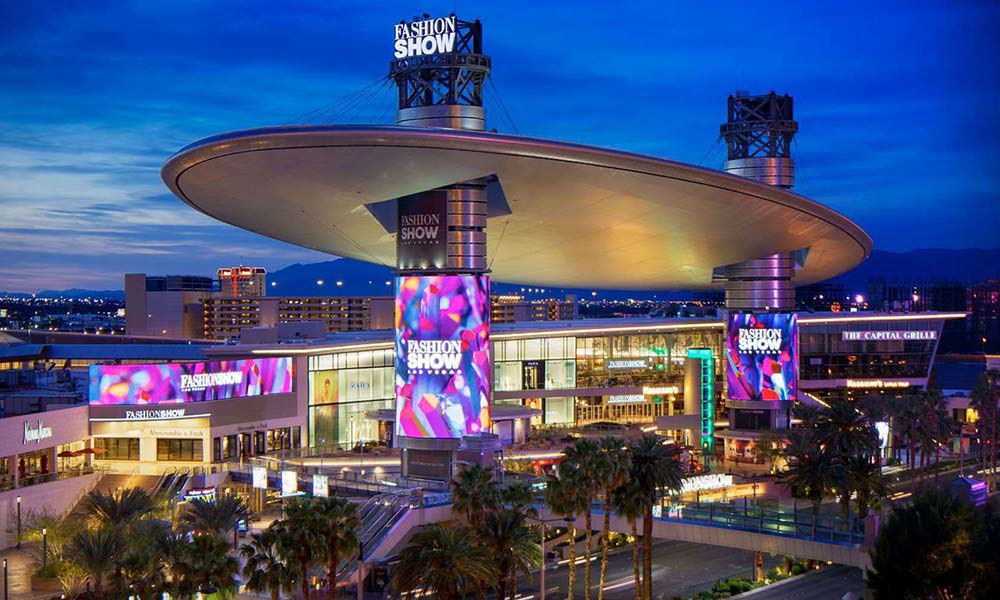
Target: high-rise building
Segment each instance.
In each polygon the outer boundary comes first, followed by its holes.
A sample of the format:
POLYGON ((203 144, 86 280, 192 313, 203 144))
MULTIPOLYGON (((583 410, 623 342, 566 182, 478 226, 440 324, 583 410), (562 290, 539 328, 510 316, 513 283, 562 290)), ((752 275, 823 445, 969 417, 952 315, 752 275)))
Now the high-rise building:
POLYGON ((569 295, 563 300, 553 298, 534 300, 528 300, 517 294, 492 296, 490 311, 491 322, 496 323, 531 322, 572 320, 578 318, 578 306, 574 295, 569 295))
POLYGON ((394 305, 392 297, 225 297, 215 296, 204 299, 203 337, 210 339, 224 339, 238 337, 242 329, 296 322, 315 321, 324 321, 328 333, 392 328, 394 305))
POLYGON ((972 286, 968 290, 968 310, 971 314, 969 320, 969 325, 972 335, 976 337, 980 348, 985 352, 994 353, 1000 351, 1000 280, 991 280, 972 286))
POLYGON ((148 277, 144 274, 126 274, 124 278, 126 309, 126 335, 183 338, 202 338, 202 300, 213 292, 213 281, 210 277, 190 276, 158 276, 148 277))
POLYGON ((219 283, 219 296, 223 298, 238 298, 260 296, 266 296, 266 270, 261 267, 248 267, 240 265, 235 267, 227 268, 219 268, 217 272, 219 283))

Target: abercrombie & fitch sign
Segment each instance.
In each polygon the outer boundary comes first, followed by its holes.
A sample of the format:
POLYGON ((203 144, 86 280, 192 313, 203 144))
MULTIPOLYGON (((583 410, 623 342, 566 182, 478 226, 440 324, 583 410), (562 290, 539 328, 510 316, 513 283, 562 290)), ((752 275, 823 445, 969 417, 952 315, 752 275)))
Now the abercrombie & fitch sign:
POLYGON ((442 190, 434 190, 399 198, 397 210, 397 268, 404 270, 442 269, 447 267, 447 192, 442 190))

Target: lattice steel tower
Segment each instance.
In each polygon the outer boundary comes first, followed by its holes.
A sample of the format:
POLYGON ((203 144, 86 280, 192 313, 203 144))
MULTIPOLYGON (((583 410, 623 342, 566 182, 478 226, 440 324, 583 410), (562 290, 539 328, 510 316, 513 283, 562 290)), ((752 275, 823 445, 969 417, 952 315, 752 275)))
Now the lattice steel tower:
MULTIPOLYGON (((486 126, 483 104, 483 85, 490 72, 491 59, 482 52, 482 26, 480 21, 461 21, 451 14, 448 19, 454 19, 455 37, 451 51, 395 59, 390 64, 390 74, 398 88, 397 126, 432 127, 484 131, 486 126)), ((487 204, 486 181, 482 178, 440 188, 448 192, 448 247, 447 272, 480 273, 487 271, 486 242, 487 204)))
MULTIPOLYGON (((793 118, 793 98, 788 95, 779 96, 773 90, 770 94, 753 96, 746 92, 738 92, 728 98, 727 122, 720 127, 720 133, 727 146, 727 158, 724 169, 729 173, 778 187, 791 188, 794 184, 794 164, 791 154, 791 144, 799 126, 793 118)), ((732 310, 793 310, 795 305, 795 294, 792 279, 796 262, 792 252, 782 252, 724 267, 723 271, 726 282, 726 307, 732 310)))
POLYGON ((720 135, 725 139, 727 147, 727 159, 724 171, 779 187, 788 188, 794 187, 794 162, 791 156, 791 144, 799 126, 793 118, 793 98, 788 95, 779 96, 773 91, 766 95, 750 96, 744 91, 728 97, 727 122, 720 127, 720 135))

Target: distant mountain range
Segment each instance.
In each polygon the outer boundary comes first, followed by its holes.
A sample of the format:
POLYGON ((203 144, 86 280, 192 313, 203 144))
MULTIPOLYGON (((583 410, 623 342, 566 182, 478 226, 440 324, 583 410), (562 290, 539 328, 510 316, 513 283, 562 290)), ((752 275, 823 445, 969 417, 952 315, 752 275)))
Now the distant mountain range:
MULTIPOLYGON (((994 249, 921 249, 900 253, 875 250, 869 259, 854 269, 830 281, 843 284, 853 291, 864 291, 869 280, 881 278, 891 282, 952 282, 967 285, 991 279, 1000 279, 1000 248, 994 249)), ((295 264, 267 274, 268 294, 286 296, 386 296, 392 294, 393 273, 390 267, 366 263, 350 259, 337 259, 329 261, 306 264, 295 264)), ((494 293, 522 293, 529 297, 549 297, 575 294, 580 298, 592 297, 592 289, 548 288, 542 289, 515 283, 493 282, 494 293)), ((686 291, 666 290, 658 292, 598 291, 598 299, 663 299, 682 300, 695 298, 696 294, 686 291)), ((125 298, 122 290, 94 291, 75 289, 39 292, 36 296, 70 298, 99 297, 119 300, 125 298)), ((0 292, 0 296, 30 297, 32 294, 0 292)))

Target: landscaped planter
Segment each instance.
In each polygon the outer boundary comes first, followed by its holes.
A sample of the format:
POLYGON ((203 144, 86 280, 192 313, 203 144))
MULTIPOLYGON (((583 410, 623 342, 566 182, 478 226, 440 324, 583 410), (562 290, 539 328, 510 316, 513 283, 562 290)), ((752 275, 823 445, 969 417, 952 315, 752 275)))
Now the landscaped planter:
POLYGON ((62 584, 58 578, 50 577, 32 576, 30 580, 31 591, 60 592, 63 590, 62 584))

